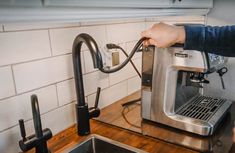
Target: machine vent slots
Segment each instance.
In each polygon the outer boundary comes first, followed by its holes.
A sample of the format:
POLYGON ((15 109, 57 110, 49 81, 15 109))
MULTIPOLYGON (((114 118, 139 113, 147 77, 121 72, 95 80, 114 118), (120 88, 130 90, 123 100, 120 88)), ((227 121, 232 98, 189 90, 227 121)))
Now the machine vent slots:
POLYGON ((176 114, 188 117, 205 121, 209 121, 210 119, 217 110, 223 105, 226 100, 222 99, 218 99, 206 96, 198 96, 194 98, 189 102, 185 104, 177 110, 176 114))

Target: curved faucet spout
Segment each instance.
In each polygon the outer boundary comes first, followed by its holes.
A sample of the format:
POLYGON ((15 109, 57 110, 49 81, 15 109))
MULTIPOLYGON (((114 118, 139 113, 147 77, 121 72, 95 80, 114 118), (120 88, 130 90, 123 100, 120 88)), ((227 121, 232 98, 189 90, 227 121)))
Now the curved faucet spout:
POLYGON ((80 55, 81 49, 82 44, 85 43, 89 50, 91 54, 92 59, 94 68, 99 68, 103 67, 101 54, 100 53, 98 46, 96 42, 90 35, 84 33, 80 34, 79 34, 75 39, 73 43, 73 57, 76 61, 80 59, 75 58, 78 57, 79 57, 78 54, 80 55))
POLYGON ((83 33, 77 36, 74 41, 73 46, 72 54, 73 58, 73 62, 75 78, 76 89, 77 95, 78 100, 79 98, 78 105, 81 106, 85 105, 84 89, 83 82, 82 72, 81 59, 81 48, 83 43, 85 43, 89 50, 92 58, 94 68, 99 68, 103 67, 101 54, 95 41, 90 35, 83 33))
POLYGON ((32 111, 34 124, 35 130, 36 134, 35 132, 37 138, 41 138, 43 135, 41 121, 39 106, 37 96, 35 95, 31 95, 31 101, 32 111))

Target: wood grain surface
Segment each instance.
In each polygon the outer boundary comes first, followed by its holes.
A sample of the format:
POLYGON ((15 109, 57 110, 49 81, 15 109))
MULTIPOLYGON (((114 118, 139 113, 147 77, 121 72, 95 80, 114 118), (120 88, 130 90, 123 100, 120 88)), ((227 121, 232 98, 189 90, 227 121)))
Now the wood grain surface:
MULTIPOLYGON (((153 138, 147 137, 132 131, 126 130, 97 121, 93 120, 91 120, 91 129, 92 129, 91 133, 93 134, 97 134, 111 139, 137 148, 146 151, 150 153, 195 153, 197 152, 182 147, 164 142, 153 138)), ((49 146, 52 152, 59 153, 63 151, 65 149, 73 146, 82 141, 87 137, 85 136, 79 136, 76 134, 76 130, 75 126, 73 126, 53 137, 54 138, 49 141, 49 146)))

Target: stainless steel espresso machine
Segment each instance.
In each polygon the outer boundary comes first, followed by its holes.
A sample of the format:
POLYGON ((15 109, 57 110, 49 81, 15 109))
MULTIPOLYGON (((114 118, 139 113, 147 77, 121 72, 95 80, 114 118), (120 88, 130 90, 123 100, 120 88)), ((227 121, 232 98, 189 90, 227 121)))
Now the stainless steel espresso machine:
POLYGON ((178 47, 177 46, 163 49, 150 46, 143 50, 142 61, 142 87, 141 91, 142 97, 142 119, 159 123, 193 133, 205 136, 212 135, 218 125, 230 107, 232 102, 226 100, 221 98, 217 98, 203 95, 203 84, 210 82, 205 77, 208 73, 213 73, 223 68, 228 58, 212 54, 190 50, 184 50, 182 46, 178 47))

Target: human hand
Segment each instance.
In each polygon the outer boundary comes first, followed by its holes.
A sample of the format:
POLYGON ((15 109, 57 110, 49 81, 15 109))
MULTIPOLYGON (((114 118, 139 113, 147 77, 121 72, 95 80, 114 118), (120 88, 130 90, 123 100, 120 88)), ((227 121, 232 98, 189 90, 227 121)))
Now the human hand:
POLYGON ((233 129, 233 143, 235 143, 235 126, 233 129))
POLYGON ((175 44, 175 43, 179 43, 183 44, 185 41, 185 32, 184 27, 180 26, 169 25, 161 22, 157 24, 154 24, 151 28, 146 30, 141 33, 142 38, 143 37, 150 38, 146 41, 145 41, 144 45, 148 46, 149 45, 154 45, 159 48, 164 48, 169 47, 175 44))

